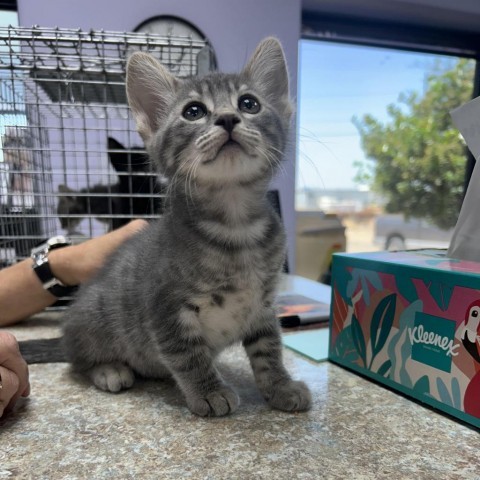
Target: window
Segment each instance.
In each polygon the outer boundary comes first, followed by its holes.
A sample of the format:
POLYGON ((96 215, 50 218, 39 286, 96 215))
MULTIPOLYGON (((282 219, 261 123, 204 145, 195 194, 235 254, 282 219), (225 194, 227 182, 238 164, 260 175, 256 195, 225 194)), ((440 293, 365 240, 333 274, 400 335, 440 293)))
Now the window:
POLYGON ((298 212, 318 210, 337 216, 346 228, 347 250, 351 251, 448 246, 452 227, 460 209, 468 154, 462 140, 451 123, 449 111, 472 98, 476 62, 472 59, 443 54, 318 40, 303 39, 300 43, 300 51, 297 176, 296 183, 296 207, 298 212))

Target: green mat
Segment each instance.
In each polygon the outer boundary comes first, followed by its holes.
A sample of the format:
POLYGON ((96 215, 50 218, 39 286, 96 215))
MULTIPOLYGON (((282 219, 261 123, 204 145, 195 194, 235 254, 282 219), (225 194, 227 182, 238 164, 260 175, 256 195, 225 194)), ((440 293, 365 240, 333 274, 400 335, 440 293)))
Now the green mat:
POLYGON ((328 328, 320 328, 322 329, 311 330, 286 334, 283 335, 283 344, 287 347, 317 362, 327 360, 328 356, 329 330, 328 328))

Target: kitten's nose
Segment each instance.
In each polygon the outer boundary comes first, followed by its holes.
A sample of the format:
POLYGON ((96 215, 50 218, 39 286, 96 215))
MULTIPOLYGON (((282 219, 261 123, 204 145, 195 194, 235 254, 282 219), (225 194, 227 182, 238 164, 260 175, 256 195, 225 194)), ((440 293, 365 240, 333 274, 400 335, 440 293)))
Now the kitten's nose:
POLYGON ((233 114, 223 114, 218 117, 215 122, 215 125, 223 127, 229 134, 231 134, 236 124, 240 123, 240 119, 237 115, 233 114))

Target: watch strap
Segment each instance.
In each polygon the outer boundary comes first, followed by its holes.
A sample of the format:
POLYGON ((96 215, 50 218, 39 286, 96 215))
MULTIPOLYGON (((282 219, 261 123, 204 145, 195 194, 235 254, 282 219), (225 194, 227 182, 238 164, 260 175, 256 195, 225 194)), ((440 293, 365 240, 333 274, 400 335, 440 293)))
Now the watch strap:
POLYGON ((67 286, 61 283, 53 274, 50 267, 48 260, 41 263, 35 263, 34 270, 43 286, 44 289, 47 290, 55 296, 60 298, 61 297, 72 295, 76 291, 78 287, 76 286, 67 286))
POLYGON ((31 256, 33 260, 33 269, 42 284, 43 288, 58 298, 72 295, 77 290, 78 286, 68 286, 63 284, 60 280, 56 278, 51 270, 49 263, 48 255, 51 250, 64 247, 71 245, 71 241, 67 237, 61 236, 57 236, 51 238, 44 243, 32 249, 31 256))

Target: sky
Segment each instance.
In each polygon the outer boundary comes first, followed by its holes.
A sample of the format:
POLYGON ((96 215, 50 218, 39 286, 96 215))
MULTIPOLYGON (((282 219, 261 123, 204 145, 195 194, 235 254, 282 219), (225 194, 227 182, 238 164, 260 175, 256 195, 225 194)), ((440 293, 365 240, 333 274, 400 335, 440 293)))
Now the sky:
MULTIPOLYGON (((10 25, 15 26, 18 24, 18 19, 17 12, 4 11, 0 10, 0 26, 5 27, 10 25)), ((0 147, 0 162, 3 162, 3 151, 0 147)), ((0 121, 0 134, 3 134, 3 123, 4 122, 0 121)), ((6 187, 2 184, 0 184, 0 190, 6 187)), ((5 180, 2 178, 3 182, 5 180)))
POLYGON ((0 26, 2 26, 17 25, 18 21, 18 17, 16 12, 4 11, 0 11, 0 26))
POLYGON ((452 59, 444 56, 387 49, 308 40, 302 40, 299 45, 299 63, 298 122, 297 188, 347 189, 359 187, 354 181, 356 170, 352 163, 356 160, 365 161, 359 135, 352 121, 353 116, 360 118, 367 113, 382 121, 387 121, 386 108, 388 104, 397 103, 400 92, 415 91, 423 93, 427 74, 437 61, 452 63, 452 59))

